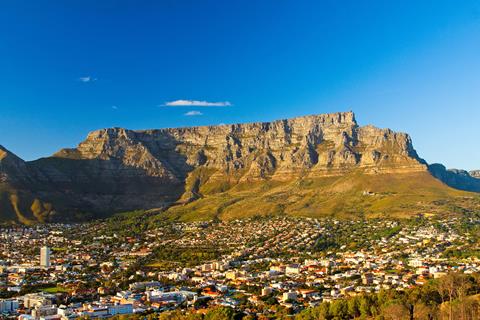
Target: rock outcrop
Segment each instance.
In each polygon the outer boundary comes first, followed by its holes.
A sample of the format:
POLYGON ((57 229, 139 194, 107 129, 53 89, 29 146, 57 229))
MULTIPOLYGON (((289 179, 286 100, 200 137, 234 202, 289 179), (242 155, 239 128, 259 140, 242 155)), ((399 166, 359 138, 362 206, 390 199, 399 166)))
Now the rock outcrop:
POLYGON ((480 170, 472 170, 474 171, 470 171, 469 173, 472 177, 480 179, 480 170))
POLYGON ((1 197, 0 218, 23 215, 23 219, 34 221, 74 220, 104 216, 114 212, 138 209, 164 208, 176 203, 189 203, 209 193, 224 192, 240 184, 267 181, 290 182, 298 179, 340 176, 350 172, 360 172, 367 175, 382 174, 399 174, 417 172, 428 172, 428 166, 417 154, 408 135, 370 126, 359 127, 352 112, 308 116, 271 122, 138 131, 116 128, 103 129, 92 132, 75 149, 63 149, 49 157, 26 163, 4 149, 0 148, 0 169, 1 197))

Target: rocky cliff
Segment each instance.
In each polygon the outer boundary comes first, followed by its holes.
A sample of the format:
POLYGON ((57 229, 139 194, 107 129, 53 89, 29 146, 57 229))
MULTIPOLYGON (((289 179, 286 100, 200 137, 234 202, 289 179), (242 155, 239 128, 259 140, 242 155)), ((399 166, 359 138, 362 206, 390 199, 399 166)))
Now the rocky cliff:
POLYGON ((118 128, 98 130, 89 134, 86 140, 75 149, 64 149, 55 154, 55 158, 78 160, 87 160, 117 161, 125 167, 142 170, 149 176, 160 177, 172 183, 180 182, 195 168, 202 167, 218 170, 220 174, 240 176, 244 179, 269 177, 281 179, 292 174, 296 175, 307 170, 321 174, 336 174, 352 168, 368 168, 374 171, 383 170, 425 170, 426 166, 422 160, 418 158, 408 135, 370 126, 358 128, 353 112, 310 116, 272 122, 157 130, 135 131, 118 128))
POLYGON ((271 122, 199 127, 134 131, 121 128, 102 129, 92 132, 75 149, 63 149, 49 157, 26 163, 4 149, 0 149, 0 196, 1 206, 0 217, 25 221, 75 220, 85 218, 104 216, 114 212, 138 209, 167 208, 174 204, 186 206, 212 195, 225 195, 246 185, 271 184, 286 184, 311 179, 324 179, 358 173, 365 176, 382 175, 428 174, 428 166, 417 154, 408 135, 370 126, 358 127, 353 112, 308 116, 271 122))

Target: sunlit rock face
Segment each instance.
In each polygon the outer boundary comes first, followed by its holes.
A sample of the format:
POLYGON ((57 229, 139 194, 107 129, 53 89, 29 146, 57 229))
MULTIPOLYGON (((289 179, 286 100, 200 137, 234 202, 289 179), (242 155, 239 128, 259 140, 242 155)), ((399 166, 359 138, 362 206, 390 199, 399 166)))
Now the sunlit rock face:
POLYGON ((473 170, 472 172, 471 170, 469 174, 473 177, 479 179, 480 179, 480 170, 473 170))

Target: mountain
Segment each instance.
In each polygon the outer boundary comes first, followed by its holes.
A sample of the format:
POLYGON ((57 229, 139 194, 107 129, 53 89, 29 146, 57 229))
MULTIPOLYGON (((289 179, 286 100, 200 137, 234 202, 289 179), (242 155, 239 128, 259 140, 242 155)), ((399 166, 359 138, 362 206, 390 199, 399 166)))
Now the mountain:
POLYGON ((2 147, 0 155, 0 219, 27 223, 54 221, 75 221, 107 216, 116 212, 140 209, 159 209, 161 216, 185 220, 219 218, 226 219, 259 214, 287 214, 307 216, 333 215, 338 216, 363 215, 369 216, 386 215, 402 216, 423 213, 441 212, 453 206, 467 210, 477 204, 477 195, 452 189, 433 177, 431 168, 417 154, 408 135, 370 126, 359 127, 352 112, 308 116, 270 122, 137 131, 118 128, 103 129, 92 132, 75 149, 63 149, 48 157, 26 163, 2 147))
POLYGON ((448 185, 452 187, 457 189, 469 191, 480 192, 480 172, 476 171, 468 172, 464 170, 454 169, 446 169, 444 165, 438 164, 433 164, 429 166, 430 172, 436 177, 448 185))

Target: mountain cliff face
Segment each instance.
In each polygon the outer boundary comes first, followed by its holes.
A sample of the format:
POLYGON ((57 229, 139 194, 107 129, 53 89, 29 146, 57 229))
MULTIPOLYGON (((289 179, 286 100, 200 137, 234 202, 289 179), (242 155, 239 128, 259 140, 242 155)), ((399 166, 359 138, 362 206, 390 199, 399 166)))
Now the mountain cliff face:
POLYGON ((373 127, 358 127, 352 113, 336 113, 263 123, 139 131, 134 131, 118 128, 101 130, 90 133, 85 141, 75 149, 63 149, 53 157, 73 160, 84 159, 109 161, 114 160, 121 162, 124 166, 142 170, 149 176, 160 177, 172 183, 180 182, 195 168, 202 167, 218 170, 218 174, 241 176, 243 179, 271 177, 281 179, 292 174, 296 175, 306 170, 317 172, 322 175, 335 174, 355 167, 376 170, 425 170, 426 166, 418 157, 407 135, 373 127))
POLYGON ((211 196, 225 195, 238 189, 261 184, 264 190, 270 189, 266 185, 279 185, 339 177, 357 173, 366 176, 409 175, 428 175, 428 166, 417 154, 408 135, 370 126, 359 127, 352 112, 299 117, 287 120, 259 123, 136 131, 119 128, 102 129, 92 132, 75 149, 63 149, 50 157, 26 163, 4 149, 0 148, 0 218, 17 220, 24 222, 66 220, 75 220, 103 216, 114 212, 138 209, 167 208, 175 204, 187 208, 211 196))

